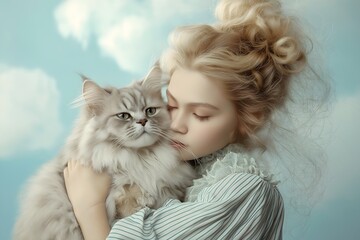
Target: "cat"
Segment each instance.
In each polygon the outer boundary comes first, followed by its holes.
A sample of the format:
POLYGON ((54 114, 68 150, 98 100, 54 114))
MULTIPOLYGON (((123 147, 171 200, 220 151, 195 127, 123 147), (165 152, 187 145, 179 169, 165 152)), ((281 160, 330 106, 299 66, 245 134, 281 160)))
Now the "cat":
POLYGON ((82 97, 84 101, 81 108, 81 112, 76 124, 63 149, 57 157, 43 166, 36 175, 31 178, 22 198, 20 213, 14 228, 14 240, 33 239, 39 240, 60 239, 83 239, 82 233, 74 215, 71 204, 66 193, 63 176, 63 171, 68 161, 72 159, 78 161, 82 164, 90 166, 96 171, 107 171, 112 177, 112 186, 108 197, 106 201, 109 223, 113 223, 115 219, 125 217, 146 206, 153 208, 158 208, 169 198, 183 199, 185 190, 196 176, 195 172, 190 165, 178 159, 177 152, 171 145, 170 134, 170 117, 161 93, 161 85, 159 80, 161 75, 159 68, 155 67, 142 82, 135 82, 130 86, 118 89, 113 87, 107 88, 102 88, 89 79, 84 79, 82 97))

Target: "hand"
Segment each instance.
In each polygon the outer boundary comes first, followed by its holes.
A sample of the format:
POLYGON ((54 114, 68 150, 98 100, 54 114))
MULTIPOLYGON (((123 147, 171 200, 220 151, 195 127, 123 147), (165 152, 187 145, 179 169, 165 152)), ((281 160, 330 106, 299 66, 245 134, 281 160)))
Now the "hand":
POLYGON ((106 239, 110 231, 110 227, 107 216, 106 206, 105 202, 109 192, 111 183, 111 177, 106 173, 97 173, 90 167, 83 166, 78 161, 70 161, 64 171, 64 177, 67 194, 73 206, 74 212, 79 224, 85 240, 93 240, 106 239))
POLYGON ((64 177, 66 189, 69 198, 73 206, 74 212, 76 216, 85 212, 97 205, 104 205, 110 189, 111 183, 111 178, 106 172, 100 173, 95 172, 91 167, 81 165, 78 161, 69 161, 67 166, 64 170, 64 177))

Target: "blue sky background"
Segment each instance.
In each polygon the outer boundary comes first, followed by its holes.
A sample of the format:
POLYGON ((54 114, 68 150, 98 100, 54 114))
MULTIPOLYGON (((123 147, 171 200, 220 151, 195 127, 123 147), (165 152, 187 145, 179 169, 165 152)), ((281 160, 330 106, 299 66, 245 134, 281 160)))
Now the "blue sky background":
MULTIPOLYGON (((213 22, 213 9, 216 1, 208 0, 178 0, 174 1, 156 0, 87 0, 46 1, 34 0, 24 1, 16 0, 8 1, 0 0, 0 197, 0 239, 11 239, 11 231, 18 209, 18 197, 21 188, 27 179, 36 172, 40 165, 49 160, 58 153, 70 131, 79 110, 70 108, 70 103, 80 94, 81 82, 77 73, 85 74, 103 85, 123 86, 131 81, 144 75, 166 44, 168 32, 176 26, 190 23, 213 22)), ((359 76, 360 2, 356 0, 294 0, 284 2, 284 7, 299 16, 312 26, 325 62, 324 70, 333 79, 336 95, 332 115, 324 121, 325 132, 330 132, 323 146, 329 155, 328 170, 324 177, 326 184, 323 197, 314 208, 311 215, 302 220, 301 228, 295 227, 298 222, 290 210, 285 231, 285 239, 360 239, 359 225, 360 221, 360 156, 360 81, 359 76)))

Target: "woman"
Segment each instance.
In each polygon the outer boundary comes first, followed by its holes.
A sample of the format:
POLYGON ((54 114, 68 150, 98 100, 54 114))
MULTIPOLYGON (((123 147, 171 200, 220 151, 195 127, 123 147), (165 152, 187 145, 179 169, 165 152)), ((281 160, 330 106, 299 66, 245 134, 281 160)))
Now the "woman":
POLYGON ((172 121, 173 139, 183 161, 196 160, 194 165, 203 178, 195 180, 193 186, 187 189, 187 201, 170 200, 157 210, 145 208, 126 218, 118 220, 110 230, 106 215, 105 202, 108 192, 110 180, 107 175, 95 173, 71 161, 64 173, 67 191, 85 239, 140 239, 282 239, 282 229, 284 213, 282 198, 277 188, 277 182, 260 163, 245 154, 257 149, 265 149, 271 141, 262 139, 258 135, 259 131, 271 122, 271 117, 277 109, 281 109, 290 98, 289 87, 294 76, 303 70, 307 62, 306 53, 297 29, 290 18, 283 14, 279 2, 275 0, 221 0, 216 9, 216 16, 220 21, 214 25, 196 25, 179 28, 173 33, 170 43, 171 47, 160 59, 161 68, 169 77, 169 84, 167 90, 168 103, 172 121))

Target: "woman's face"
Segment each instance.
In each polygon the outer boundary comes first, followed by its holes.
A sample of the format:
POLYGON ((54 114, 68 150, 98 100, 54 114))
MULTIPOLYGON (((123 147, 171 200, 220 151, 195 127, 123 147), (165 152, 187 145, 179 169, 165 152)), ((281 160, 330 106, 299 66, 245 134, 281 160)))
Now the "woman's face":
POLYGON ((172 122, 171 127, 174 133, 172 139, 174 140, 173 147, 178 149, 182 160, 189 160, 198 158, 207 155, 220 149, 227 145, 233 140, 238 128, 236 109, 230 100, 228 100, 221 87, 215 82, 207 78, 199 72, 186 69, 176 69, 172 76, 167 91, 168 104, 172 122))

